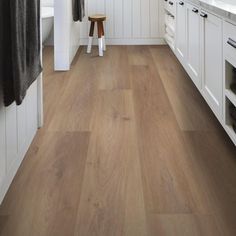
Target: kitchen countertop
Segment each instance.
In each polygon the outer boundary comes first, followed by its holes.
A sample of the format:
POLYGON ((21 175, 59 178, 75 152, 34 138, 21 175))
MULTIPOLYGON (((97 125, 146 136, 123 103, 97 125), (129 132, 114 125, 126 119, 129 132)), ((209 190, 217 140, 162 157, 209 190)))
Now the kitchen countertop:
POLYGON ((216 13, 216 14, 221 16, 225 18, 236 22, 236 0, 185 0, 187 1, 198 5, 207 10, 209 10, 216 13))

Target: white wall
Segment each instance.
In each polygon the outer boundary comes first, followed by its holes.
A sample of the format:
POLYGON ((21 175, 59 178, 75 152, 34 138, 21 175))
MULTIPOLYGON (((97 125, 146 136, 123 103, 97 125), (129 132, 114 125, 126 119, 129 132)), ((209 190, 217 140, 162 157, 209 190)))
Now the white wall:
POLYGON ((79 47, 80 37, 80 22, 73 22, 72 11, 72 0, 66 1, 68 0, 56 0, 54 4, 54 12, 55 16, 54 23, 54 51, 55 61, 54 59, 55 66, 55 70, 70 70, 70 65, 79 47))
POLYGON ((86 14, 84 21, 81 26, 81 44, 87 44, 88 36, 88 29, 89 27, 87 19, 89 15, 97 13, 102 13, 107 15, 106 30, 106 37, 108 40, 107 42, 111 44, 144 44, 161 43, 164 33, 163 4, 164 0, 85 0, 86 14))

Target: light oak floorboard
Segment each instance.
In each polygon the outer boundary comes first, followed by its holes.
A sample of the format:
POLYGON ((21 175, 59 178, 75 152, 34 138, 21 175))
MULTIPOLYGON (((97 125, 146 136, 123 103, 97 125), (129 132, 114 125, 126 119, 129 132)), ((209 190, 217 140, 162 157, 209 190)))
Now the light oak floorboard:
POLYGON ((205 214, 207 211, 205 202, 205 191, 196 180, 191 171, 191 166, 188 160, 189 154, 181 131, 176 120, 161 80, 149 52, 142 56, 148 61, 148 66, 133 66, 132 77, 133 94, 135 107, 135 115, 137 122, 137 130, 143 177, 144 192, 147 210, 154 213, 160 213, 165 214, 192 213, 196 212, 205 214))
POLYGON ((218 126, 218 122, 197 89, 194 85, 191 79, 187 74, 172 52, 168 48, 164 47, 151 47, 150 50, 164 86, 172 107, 181 130, 187 131, 200 130, 204 131, 209 130, 216 130, 218 126), (208 114, 207 118, 205 114, 208 114))
POLYGON ((103 236, 107 235, 146 235, 146 221, 139 158, 135 128, 135 124, 132 99, 132 91, 128 90, 117 90, 115 91, 101 91, 97 100, 93 123, 93 131, 90 141, 80 204, 78 212, 78 220, 75 235, 99 235, 103 236))
POLYGON ((49 47, 44 48, 44 98, 45 120, 44 127, 39 130, 0 208, 0 236, 125 236, 196 236, 232 236, 236 235, 236 149, 180 64, 167 46, 108 46, 103 58, 98 57, 94 47, 92 54, 86 54, 86 48, 81 48, 74 60, 70 72, 53 72, 53 50, 49 47))
POLYGON ((71 132, 62 133, 62 131, 45 135, 40 143, 34 143, 33 145, 39 145, 36 152, 29 152, 13 183, 1 208, 1 213, 8 215, 8 219, 2 230, 1 235, 8 236, 26 236, 39 235, 56 236, 72 235, 74 230, 77 210, 79 203, 81 188, 89 138, 89 133, 71 132), (27 166, 23 164, 27 162, 27 166))
POLYGON ((179 214, 170 214, 164 215, 154 214, 149 215, 150 230, 149 235, 152 236, 160 235, 163 236, 200 236, 219 236, 226 235, 219 231, 216 221, 213 216, 209 215, 179 214))

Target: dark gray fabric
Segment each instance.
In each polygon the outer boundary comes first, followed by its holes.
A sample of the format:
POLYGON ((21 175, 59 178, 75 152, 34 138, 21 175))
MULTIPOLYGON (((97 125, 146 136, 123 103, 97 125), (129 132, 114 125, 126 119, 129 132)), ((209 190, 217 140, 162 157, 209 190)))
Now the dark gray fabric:
POLYGON ((82 21, 84 16, 85 16, 85 9, 84 0, 72 0, 73 10, 73 20, 76 21, 82 21))
POLYGON ((11 104, 15 99, 13 83, 13 75, 12 60, 11 36, 10 23, 11 19, 10 14, 10 1, 8 0, 0 0, 0 80, 2 91, 4 103, 7 106, 11 104))
POLYGON ((2 77, 3 84, 4 102, 6 106, 10 105, 14 100, 18 106, 21 104, 26 94, 27 90, 30 86, 37 78, 42 71, 40 57, 40 0, 1 0, 1 19, 3 26, 1 30, 1 45, 0 57, 3 62, 1 68, 0 77, 2 77))

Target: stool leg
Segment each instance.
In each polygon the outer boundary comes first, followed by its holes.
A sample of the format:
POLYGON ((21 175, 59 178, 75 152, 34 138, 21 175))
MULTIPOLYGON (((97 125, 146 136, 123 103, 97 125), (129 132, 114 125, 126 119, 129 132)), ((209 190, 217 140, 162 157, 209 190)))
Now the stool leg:
POLYGON ((105 36, 104 25, 102 21, 101 25, 102 23, 102 37, 103 47, 103 51, 106 51, 106 47, 105 36))
POLYGON ((100 56, 102 57, 103 55, 103 50, 102 35, 102 24, 101 23, 103 22, 99 22, 97 23, 98 29, 98 41, 99 55, 100 56))
POLYGON ((89 40, 87 49, 87 53, 91 53, 92 45, 93 38, 94 32, 94 28, 95 22, 91 22, 90 31, 89 36, 89 40))

